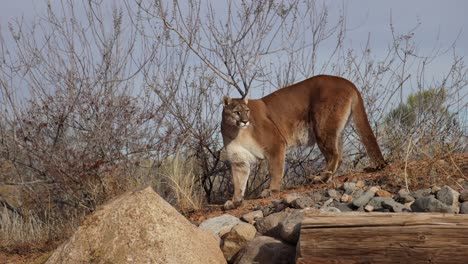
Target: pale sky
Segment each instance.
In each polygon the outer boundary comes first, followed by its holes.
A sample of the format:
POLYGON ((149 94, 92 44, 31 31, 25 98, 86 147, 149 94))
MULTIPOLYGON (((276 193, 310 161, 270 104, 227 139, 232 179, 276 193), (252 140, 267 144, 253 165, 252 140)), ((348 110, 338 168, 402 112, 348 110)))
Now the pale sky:
MULTIPOLYGON (((409 31, 420 23, 416 33, 415 39, 418 50, 428 56, 433 50, 438 48, 443 50, 447 49, 450 51, 437 58, 437 63, 433 65, 430 73, 436 79, 450 68, 453 55, 451 44, 456 40, 457 44, 455 50, 458 56, 468 57, 468 19, 466 13, 468 9, 468 1, 464 0, 410 0, 394 0, 390 1, 372 0, 317 0, 318 6, 325 2, 330 9, 329 20, 335 21, 340 9, 346 9, 347 26, 349 30, 347 34, 346 44, 356 49, 363 48, 366 44, 369 35, 371 39, 371 46, 375 54, 383 53, 387 50, 392 38, 389 24, 391 20, 396 31, 401 34, 409 31)), ((0 9, 0 28, 4 35, 8 35, 8 23, 14 19, 21 17, 27 22, 45 12, 48 0, 2 0, 2 5, 0 9)), ((105 0, 105 4, 118 3, 124 0, 105 0)), ((222 6, 222 0, 215 0, 216 5, 222 6)), ((58 0, 49 0, 53 3, 58 0)))

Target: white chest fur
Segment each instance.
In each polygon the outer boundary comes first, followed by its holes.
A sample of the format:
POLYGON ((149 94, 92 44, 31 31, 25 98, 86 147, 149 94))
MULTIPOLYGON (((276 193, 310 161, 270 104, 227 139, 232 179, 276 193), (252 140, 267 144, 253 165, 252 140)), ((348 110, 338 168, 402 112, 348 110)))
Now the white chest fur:
POLYGON ((235 139, 233 140, 227 145, 225 147, 227 158, 232 162, 246 162, 251 163, 258 159, 264 159, 264 151, 262 147, 258 145, 258 144, 252 137, 247 130, 241 130, 235 139))

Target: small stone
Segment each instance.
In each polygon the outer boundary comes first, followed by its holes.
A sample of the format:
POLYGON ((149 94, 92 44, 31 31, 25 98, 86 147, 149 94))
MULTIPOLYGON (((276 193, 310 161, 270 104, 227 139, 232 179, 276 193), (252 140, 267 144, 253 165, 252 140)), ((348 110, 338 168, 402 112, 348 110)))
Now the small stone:
POLYGON ((375 209, 374 208, 373 206, 368 204, 368 205, 365 206, 364 209, 366 212, 371 212, 375 209))
POLYGON ((314 204, 315 203, 313 199, 309 197, 302 197, 297 199, 296 199, 292 202, 292 206, 295 208, 299 209, 303 209, 308 208, 313 206, 314 204))
POLYGON ((332 189, 329 189, 327 192, 328 196, 331 198, 338 200, 339 199, 338 192, 337 194, 336 190, 332 189))
POLYGON ((365 193, 364 190, 360 189, 356 189, 353 193, 352 195, 353 199, 354 200, 361 196, 365 193))
POLYGON ((460 194, 449 186, 445 185, 437 192, 437 200, 438 200, 451 207, 453 211, 453 212, 458 213, 459 209, 459 198, 460 194))
POLYGON ((410 211, 404 205, 394 201, 395 200, 384 200, 382 203, 382 207, 386 209, 388 209, 393 212, 402 212, 405 210, 410 211))
POLYGON ((256 220, 256 219, 263 218, 263 212, 260 210, 256 210, 243 215, 241 218, 243 220, 251 224, 254 224, 256 220))
POLYGON ((356 189, 356 183, 352 182, 346 182, 343 184, 343 188, 345 192, 345 194, 352 195, 353 193, 356 189))
POLYGON ((311 197, 312 197, 312 199, 314 203, 319 202, 322 200, 322 195, 318 192, 314 192, 311 197))
POLYGON ((241 249, 250 241, 255 238, 256 230, 254 226, 248 223, 240 222, 232 228, 230 232, 223 236, 223 243, 221 247, 226 260, 231 261, 237 252, 241 249))
POLYGON ((462 191, 459 198, 460 202, 467 202, 468 200, 468 190, 464 190, 463 193, 462 191))
POLYGON ((393 201, 393 199, 392 198, 384 197, 374 197, 368 202, 368 206, 369 205, 373 206, 374 210, 375 211, 384 209, 383 205, 382 205, 384 201, 393 201))
POLYGON ((268 216, 275 212, 274 208, 273 208, 269 206, 265 206, 261 208, 262 214, 263 212, 264 217, 268 216))
POLYGON ((404 204, 413 202, 416 199, 408 193, 399 193, 399 197, 397 199, 399 202, 404 203, 404 204))
POLYGON ((260 219, 256 222, 255 226, 258 232, 264 235, 272 236, 273 237, 280 238, 279 222, 280 223, 282 222, 293 212, 283 211, 282 212, 274 213, 270 215, 260 219))
POLYGON ((341 203, 339 204, 338 204, 337 208, 342 212, 348 212, 353 211, 352 206, 352 204, 350 203, 341 203))
POLYGON ((353 199, 352 196, 349 195, 345 193, 346 194, 343 194, 341 198, 340 197, 341 202, 345 203, 349 203, 352 202, 353 199))
POLYGON ((279 224, 280 234, 281 239, 289 243, 295 244, 298 242, 299 238, 301 223, 303 219, 304 212, 301 209, 300 211, 296 211, 289 215, 279 224))
POLYGON ((429 196, 425 197, 417 198, 411 205, 411 210, 414 212, 430 212, 449 213, 453 213, 453 209, 435 198, 434 196, 429 196))
POLYGON ((275 212, 280 212, 284 210, 285 208, 289 208, 284 204, 283 203, 279 204, 279 205, 275 207, 275 212))
POLYGON ((374 197, 376 192, 379 189, 376 187, 371 187, 367 192, 366 190, 365 194, 353 200, 353 205, 356 207, 360 207, 364 206, 374 197))
POLYGON ((468 202, 463 202, 460 207, 460 214, 468 214, 468 202))
POLYGON ((427 196, 431 195, 432 189, 430 188, 425 188, 427 189, 422 189, 412 192, 411 195, 412 196, 416 199, 423 197, 427 197, 427 196))
POLYGON ((281 199, 273 199, 275 200, 271 200, 271 202, 274 208, 275 207, 276 207, 282 204, 283 202, 283 200, 281 199))
POLYGON ((199 225, 199 228, 209 232, 215 236, 220 237, 221 237, 227 233, 236 225, 241 221, 240 219, 234 216, 227 214, 225 214, 220 216, 209 219, 203 222, 199 225))
POLYGON ((323 207, 327 207, 333 203, 334 199, 332 198, 329 199, 323 203, 323 207))
POLYGON ((399 195, 406 194, 410 194, 408 190, 404 189, 400 189, 398 192, 399 195))
POLYGON ((363 188, 365 186, 365 182, 361 180, 359 180, 356 184, 355 186, 358 188, 363 188))
POLYGON ((436 186, 432 186, 434 187, 431 187, 431 193, 433 194, 437 194, 440 189, 441 191, 441 187, 436 186))
POLYGON ((341 212, 341 210, 335 207, 324 207, 319 210, 322 212, 341 212))
POLYGON ((375 194, 375 196, 380 197, 385 197, 390 198, 394 196, 389 192, 381 189, 379 190, 377 190, 375 194))
POLYGON ((238 254, 234 262, 236 264, 264 263, 278 264, 281 263, 295 263, 296 247, 292 245, 289 245, 273 238, 265 236, 259 236, 254 239, 247 244, 238 254))
POLYGON ((291 206, 292 202, 298 198, 303 197, 303 195, 296 193, 292 193, 285 195, 283 198, 283 203, 284 203, 289 206, 290 204, 291 206))

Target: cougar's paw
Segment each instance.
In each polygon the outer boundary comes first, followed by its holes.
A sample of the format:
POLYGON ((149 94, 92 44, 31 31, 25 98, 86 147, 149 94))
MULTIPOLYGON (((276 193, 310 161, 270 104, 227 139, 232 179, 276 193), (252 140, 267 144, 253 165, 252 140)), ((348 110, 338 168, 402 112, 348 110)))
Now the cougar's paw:
POLYGON ((223 209, 226 210, 231 210, 236 208, 236 207, 232 201, 230 200, 229 200, 225 202, 223 206, 223 209))
POLYGON ((316 184, 324 183, 323 184, 330 182, 333 178, 333 173, 329 171, 324 171, 320 173, 318 174, 320 175, 315 176, 311 179, 311 183, 316 184))
POLYGON ((279 190, 269 189, 264 189, 261 193, 261 198, 266 198, 278 193, 279 193, 279 190))

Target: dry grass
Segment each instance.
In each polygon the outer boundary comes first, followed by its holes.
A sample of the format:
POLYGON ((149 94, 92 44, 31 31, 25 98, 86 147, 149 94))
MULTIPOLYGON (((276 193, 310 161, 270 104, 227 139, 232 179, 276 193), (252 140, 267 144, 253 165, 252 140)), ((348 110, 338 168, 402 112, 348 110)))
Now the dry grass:
POLYGON ((197 185, 196 160, 182 157, 178 152, 175 156, 166 159, 156 173, 156 177, 161 177, 158 181, 156 188, 159 192, 163 192, 163 196, 167 199, 183 212, 188 212, 201 208, 203 201, 202 189, 197 185))

